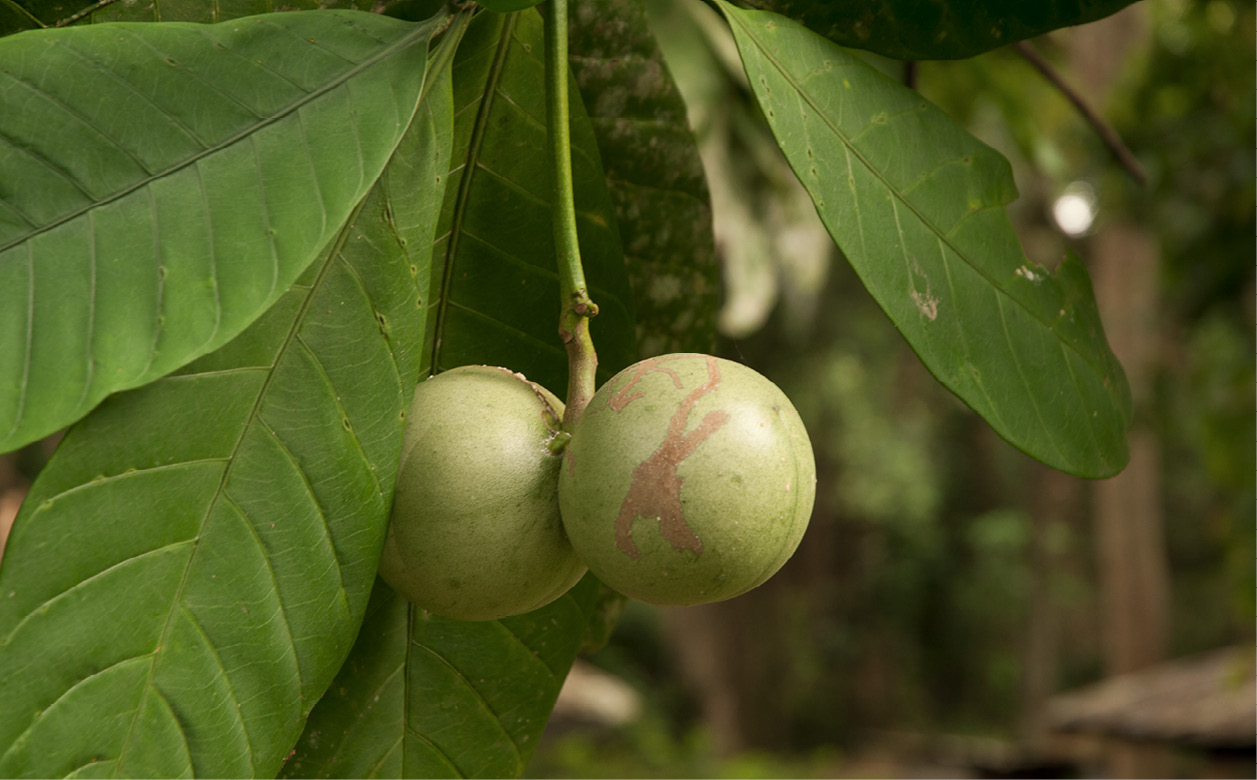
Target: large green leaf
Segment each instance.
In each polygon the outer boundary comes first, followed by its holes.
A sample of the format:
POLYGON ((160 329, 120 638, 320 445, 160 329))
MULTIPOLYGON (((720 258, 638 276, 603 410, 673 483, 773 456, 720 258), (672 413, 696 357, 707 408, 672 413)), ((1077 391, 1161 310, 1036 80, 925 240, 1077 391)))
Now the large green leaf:
POLYGON ((285 777, 516 777, 523 773, 583 638, 580 628, 591 620, 599 583, 589 576, 557 601, 528 614, 494 621, 467 622, 444 619, 414 609, 382 581, 378 581, 354 650, 325 698, 315 709, 293 759, 284 766, 285 777))
POLYGON ((75 421, 111 392, 144 384, 224 344, 273 303, 328 244, 376 179, 414 113, 431 25, 415 25, 372 14, 345 11, 274 14, 209 26, 185 24, 121 24, 29 31, 0 40, 0 377, 0 451, 14 448, 75 421))
POLYGON ((211 3, 204 0, 149 0, 145 2, 105 0, 0 0, 0 37, 24 30, 80 24, 123 21, 150 22, 165 21, 215 23, 241 17, 281 11, 326 9, 330 8, 369 11, 376 5, 375 0, 219 0, 211 3))
MULTIPOLYGON (((385 585, 377 585, 371 613, 352 655, 326 698, 315 710, 286 775, 341 777, 514 776, 520 774, 543 729, 562 680, 583 641, 599 589, 590 578, 561 599, 533 613, 500 621, 468 622, 436 619, 406 604, 385 585)), ((452 367, 476 362, 507 365, 562 392, 567 363, 557 335, 559 296, 551 240, 542 83, 542 24, 535 11, 511 15, 479 14, 460 45, 454 69, 455 155, 431 279, 430 322, 444 325, 428 327, 425 366, 452 367)), ((628 285, 614 228, 614 218, 590 123, 572 89, 571 128, 576 198, 587 278, 603 311, 593 322, 603 324, 605 336, 594 331, 603 371, 611 374, 633 360, 628 285)))
POLYGON ((749 5, 788 16, 842 45, 869 50, 898 59, 952 59, 970 57, 998 47, 1064 27, 1087 23, 1113 14, 1136 0, 937 0, 748 0, 749 5))
MULTIPOLYGON (((551 179, 545 124, 543 41, 540 15, 531 10, 510 15, 480 14, 460 46, 454 74, 455 154, 433 268, 429 314, 432 341, 427 366, 435 372, 470 363, 501 365, 521 373, 564 397, 567 379, 566 355, 558 335, 560 300, 550 213, 551 179)), ((573 178, 580 245, 588 287, 601 312, 591 321, 591 331, 599 356, 601 377, 607 378, 635 359, 632 297, 624 266, 623 253, 593 131, 573 83, 570 113, 573 178)))
POLYGON ((417 345, 423 341, 417 270, 427 263, 439 208, 449 131, 422 111, 372 192, 328 252, 263 316, 228 345, 143 388, 112 396, 70 430, 23 505, 0 565, 0 776, 86 775, 177 776, 273 776, 350 649, 368 600, 387 521, 405 414, 420 369, 417 345))
POLYGON ((625 250, 636 310, 638 345, 642 356, 673 352, 711 352, 714 348, 715 320, 720 290, 708 193, 701 160, 680 93, 667 70, 639 0, 585 0, 573 5, 570 15, 570 62, 594 127, 625 250))
POLYGON ((1077 259, 1065 259, 1055 275, 1026 259, 1003 207, 1017 196, 1007 160, 968 134, 934 106, 813 32, 774 13, 739 10, 721 1, 753 89, 782 150, 814 202, 824 223, 871 293, 937 379, 977 411, 1009 442, 1056 468, 1082 476, 1101 477, 1118 473, 1128 460, 1125 436, 1131 413, 1129 390, 1123 372, 1106 343, 1087 274, 1077 259))

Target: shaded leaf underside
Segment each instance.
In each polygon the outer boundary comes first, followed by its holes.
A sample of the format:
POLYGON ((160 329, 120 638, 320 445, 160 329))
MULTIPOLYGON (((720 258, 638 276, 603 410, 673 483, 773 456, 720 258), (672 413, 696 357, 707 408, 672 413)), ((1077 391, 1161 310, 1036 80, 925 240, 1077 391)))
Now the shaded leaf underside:
POLYGON ((709 199, 701 159, 686 117, 686 106, 665 65, 639 0, 587 0, 573 4, 570 19, 570 62, 594 128, 618 222, 634 296, 640 358, 670 352, 710 352, 714 349, 715 321, 720 290, 709 199))
POLYGON ((1087 23, 1112 14, 1131 4, 1135 0, 1035 0, 1029 2, 998 0, 848 0, 840 3, 829 0, 746 0, 750 5, 787 16, 841 45, 870 50, 891 57, 908 60, 951 59, 964 58, 1060 28, 1087 23))
POLYGON ((493 621, 469 622, 450 620, 422 613, 378 579, 355 649, 312 718, 293 758, 284 766, 284 777, 509 777, 521 775, 542 731, 581 641, 583 627, 590 620, 598 585, 589 577, 548 606, 524 615, 493 621))
MULTIPOLYGON (((455 153, 435 254, 430 302, 430 358, 424 365, 434 373, 457 366, 478 363, 509 367, 563 397, 567 382, 566 355, 558 335, 559 291, 550 213, 551 179, 545 134, 544 71, 541 19, 534 10, 511 15, 481 14, 476 18, 459 48, 454 74, 455 153)), ((607 377, 634 359, 632 295, 627 282, 620 242, 595 139, 575 87, 570 108, 573 178, 580 245, 589 290, 601 310, 590 326, 599 354, 599 374, 607 377)))

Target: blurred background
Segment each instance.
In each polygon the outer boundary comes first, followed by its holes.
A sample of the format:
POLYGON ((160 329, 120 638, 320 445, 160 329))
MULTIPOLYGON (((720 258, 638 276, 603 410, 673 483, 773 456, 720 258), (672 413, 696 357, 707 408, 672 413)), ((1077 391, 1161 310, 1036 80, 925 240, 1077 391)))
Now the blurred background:
MULTIPOLYGON (((819 468, 817 504, 809 531, 794 558, 767 585, 731 601, 699 608, 659 609, 631 602, 606 646, 578 661, 528 773, 536 777, 1253 777, 1254 767, 1255 486, 1254 196, 1254 5, 1230 0, 1145 0, 1106 20, 1034 40, 1034 49, 1124 140, 1147 183, 1123 166, 1066 96, 1013 47, 957 62, 900 63, 862 54, 871 64, 910 84, 1011 160, 1022 197, 1009 209, 1030 259, 1050 268, 1072 247, 1090 268, 1110 343, 1126 368, 1136 402, 1131 464, 1118 478, 1092 483, 1049 470, 1010 447, 929 376, 835 250, 758 115, 725 27, 702 3, 649 0, 652 21, 688 105, 707 171, 725 285, 719 320, 722 354, 753 366, 779 384, 796 403, 811 433, 819 468)), ((0 459, 0 545, 29 483, 54 446, 46 441, 0 459)))
POLYGON ((1106 20, 963 61, 903 64, 863 54, 870 63, 914 87, 1011 160, 1021 198, 1009 209, 1029 258, 1052 269, 1069 247, 1089 266, 1109 339, 1130 378, 1135 404, 1131 465, 1117 478, 1093 483, 1049 470, 1010 447, 929 376, 838 254, 760 119, 724 24, 703 4, 653 0, 647 4, 669 66, 686 100, 707 171, 725 286, 720 318, 721 354, 746 362, 777 382, 796 403, 811 433, 820 471, 813 523, 792 561, 762 588, 726 603, 666 610, 631 602, 607 646, 579 661, 528 773, 536 777, 1253 777, 1257 703, 1254 669, 1255 564, 1254 288, 1254 5, 1226 0, 1145 0, 1106 20), (1123 165, 1070 100, 1030 63, 1035 52, 1128 146, 1134 161, 1123 165))

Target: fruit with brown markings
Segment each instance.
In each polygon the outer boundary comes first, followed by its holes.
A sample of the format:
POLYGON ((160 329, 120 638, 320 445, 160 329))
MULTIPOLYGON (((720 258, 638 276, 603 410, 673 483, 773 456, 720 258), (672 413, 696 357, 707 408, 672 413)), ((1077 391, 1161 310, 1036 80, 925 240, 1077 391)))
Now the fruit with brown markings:
POLYGON ((623 370, 597 391, 574 431, 559 479, 559 497, 564 526, 576 552, 596 576, 624 594, 657 605, 690 605, 728 599, 760 585, 779 569, 797 548, 811 515, 815 492, 815 464, 810 441, 799 415, 782 391, 760 374, 740 364, 706 355, 674 354, 645 360, 623 370))
POLYGON ((416 389, 407 424, 390 524, 379 568, 380 577, 414 604, 439 615, 466 620, 488 620, 527 612, 553 601, 575 584, 586 571, 567 541, 558 511, 557 480, 562 458, 549 447, 558 433, 564 405, 547 390, 504 368, 466 366, 449 370, 421 383, 416 389))

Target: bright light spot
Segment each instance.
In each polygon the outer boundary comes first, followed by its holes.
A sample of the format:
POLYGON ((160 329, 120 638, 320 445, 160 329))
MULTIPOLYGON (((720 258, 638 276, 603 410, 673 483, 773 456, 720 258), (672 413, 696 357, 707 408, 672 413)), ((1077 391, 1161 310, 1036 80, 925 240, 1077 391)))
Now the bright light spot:
POLYGON ((1096 215, 1096 205, 1094 192, 1090 186, 1084 182, 1074 182, 1067 187, 1064 193, 1055 200, 1052 207, 1053 218, 1062 231, 1073 238, 1085 234, 1092 225, 1096 215))

